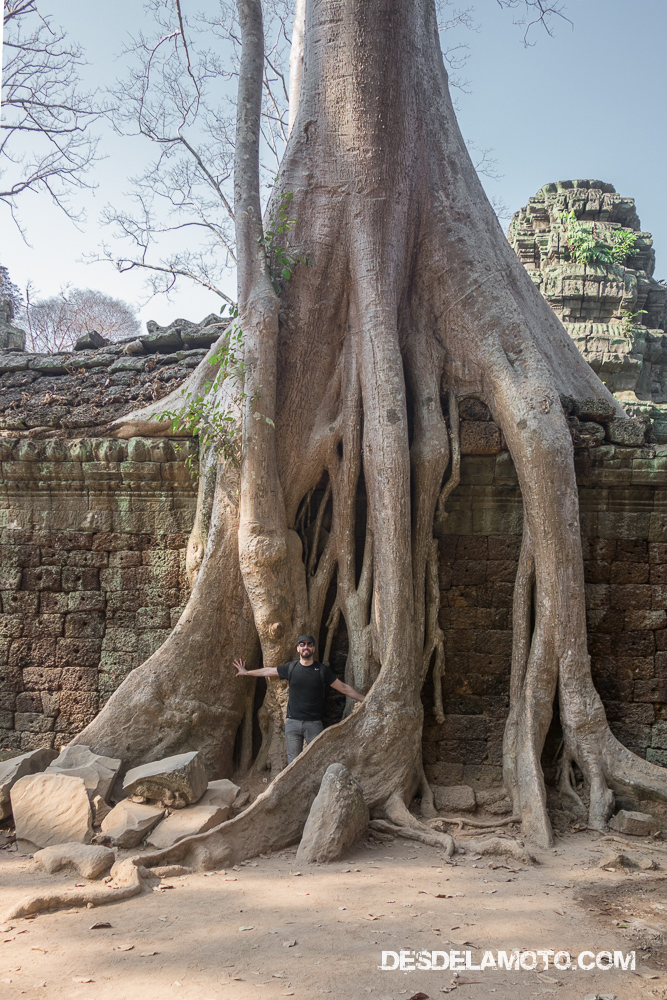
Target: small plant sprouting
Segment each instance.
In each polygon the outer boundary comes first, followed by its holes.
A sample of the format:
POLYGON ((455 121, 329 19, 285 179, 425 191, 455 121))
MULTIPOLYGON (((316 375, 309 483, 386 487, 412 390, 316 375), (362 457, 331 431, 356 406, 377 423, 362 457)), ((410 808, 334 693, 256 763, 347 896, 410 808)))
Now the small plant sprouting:
POLYGON ((291 249, 288 240, 282 246, 279 239, 289 233, 296 223, 296 219, 288 218, 290 206, 294 196, 291 192, 283 192, 279 197, 279 204, 269 218, 269 224, 261 240, 265 253, 270 276, 274 290, 279 293, 282 286, 282 282, 290 280, 297 265, 310 263, 306 255, 301 252, 291 249))
POLYGON ((556 214, 557 219, 565 222, 568 247, 572 261, 576 263, 608 265, 614 264, 623 265, 628 257, 640 252, 635 247, 638 234, 624 228, 606 231, 603 235, 599 234, 595 223, 584 223, 577 220, 575 212, 572 210, 564 216, 560 213, 556 214))

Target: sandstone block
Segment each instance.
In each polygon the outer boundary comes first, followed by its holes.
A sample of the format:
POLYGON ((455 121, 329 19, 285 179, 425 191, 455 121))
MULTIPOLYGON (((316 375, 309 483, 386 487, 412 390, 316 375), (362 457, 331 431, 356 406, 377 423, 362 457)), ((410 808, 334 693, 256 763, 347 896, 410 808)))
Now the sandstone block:
POLYGON ((318 793, 312 804, 297 853, 297 863, 308 862, 324 862, 336 860, 358 840, 364 832, 369 822, 369 812, 360 786, 345 766, 335 762, 327 768, 318 793))
POLYGON ((40 748, 5 761, 0 763, 0 819, 3 819, 11 814, 10 792, 14 784, 22 777, 43 771, 57 755, 56 751, 48 748, 40 748))
POLYGON ((172 813, 157 826, 147 839, 148 844, 159 849, 167 848, 186 837, 205 832, 220 824, 226 820, 229 814, 229 806, 203 805, 197 804, 172 813))
POLYGON ((630 862, 627 856, 617 851, 612 850, 605 853, 599 862, 597 867, 604 869, 611 869, 616 870, 628 867, 630 867, 630 862))
POLYGON ((476 801, 478 806, 493 815, 509 815, 512 811, 512 803, 504 788, 504 787, 479 790, 475 792, 476 801))
POLYGON ((50 875, 64 868, 73 867, 83 878, 94 879, 110 868, 116 859, 114 851, 106 847, 73 842, 49 846, 35 853, 34 860, 38 861, 50 875))
POLYGON ((126 794, 139 796, 177 808, 197 802, 207 789, 207 778, 202 756, 196 750, 139 766, 128 771, 123 782, 123 789, 126 794))
POLYGON ((461 812, 474 812, 477 806, 475 792, 469 785, 456 785, 454 786, 434 786, 433 790, 435 803, 437 809, 451 814, 455 814, 461 812))
POLYGON ((62 774, 41 773, 20 778, 14 785, 10 794, 17 838, 27 840, 41 847, 45 847, 75 841, 79 843, 89 843, 92 836, 92 815, 90 803, 83 779, 62 774))
POLYGON ((574 409, 580 420, 606 423, 615 417, 616 413, 615 407, 612 403, 602 400, 594 398, 588 398, 574 401, 574 409))
POLYGON ((499 428, 493 421, 462 420, 460 433, 461 453, 467 455, 494 455, 502 450, 502 436, 499 428))
POLYGON ((209 782, 206 790, 198 803, 200 805, 226 807, 230 809, 239 791, 239 787, 228 779, 221 779, 215 781, 209 782))
POLYGON ((655 833, 660 829, 660 825, 652 815, 640 812, 626 810, 622 809, 609 821, 609 827, 614 830, 624 835, 645 836, 649 836, 655 833))
POLYGON ((634 447, 640 447, 644 442, 646 429, 646 425, 642 420, 626 418, 617 418, 610 421, 608 428, 609 439, 612 443, 623 446, 634 447))
POLYGON ((59 773, 82 778, 91 800, 98 796, 105 800, 108 798, 122 762, 118 759, 105 757, 94 753, 85 745, 67 746, 49 766, 47 772, 59 773))
POLYGON ((111 838, 115 846, 122 848, 132 848, 138 846, 147 834, 157 825, 164 815, 164 809, 151 805, 135 803, 128 799, 123 799, 115 806, 101 822, 101 832, 111 838))

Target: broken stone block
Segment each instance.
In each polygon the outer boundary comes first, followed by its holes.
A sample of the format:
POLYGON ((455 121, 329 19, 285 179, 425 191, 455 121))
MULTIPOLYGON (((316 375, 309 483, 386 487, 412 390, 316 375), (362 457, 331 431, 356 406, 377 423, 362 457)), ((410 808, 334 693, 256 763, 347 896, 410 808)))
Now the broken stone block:
POLYGON ((208 783, 206 790, 197 804, 201 805, 225 807, 229 810, 237 797, 240 788, 228 779, 220 779, 208 783))
POLYGON ((121 848, 132 848, 138 846, 147 834, 154 828, 164 815, 164 809, 155 806, 135 803, 125 798, 115 806, 103 820, 101 824, 101 832, 110 838, 114 845, 121 848))
POLYGON ((130 796, 140 796, 151 801, 160 802, 172 808, 180 808, 198 801, 207 789, 207 778, 204 763, 200 753, 196 751, 173 756, 136 767, 127 772, 123 784, 123 791, 130 796))
POLYGON ((437 786, 433 786, 434 799, 436 807, 439 811, 447 812, 453 814, 461 812, 473 812, 476 808, 476 800, 475 793, 472 787, 466 785, 446 786, 437 786))
POLYGON ((229 807, 209 806, 197 804, 172 813, 157 826, 147 839, 148 844, 159 849, 167 848, 186 837, 205 832, 225 821, 229 812, 229 807))
POLYGON ((40 847, 73 842, 89 844, 92 836, 92 811, 85 784, 82 778, 61 774, 45 772, 20 778, 14 785, 10 793, 17 838, 29 841, 40 847))
POLYGON ((96 350, 106 345, 108 342, 98 331, 90 330, 77 339, 74 346, 74 351, 91 350, 96 350))
POLYGON ((0 819, 4 819, 11 814, 10 793, 12 786, 22 777, 43 771, 57 755, 57 751, 47 748, 40 748, 10 759, 0 763, 0 819))
POLYGON ((94 826, 99 826, 112 809, 101 796, 97 795, 92 798, 93 820, 94 826))
POLYGON ((625 835, 644 836, 649 836, 658 832, 661 826, 652 815, 640 812, 626 810, 622 809, 614 816, 609 820, 609 827, 617 832, 625 835))
POLYGON ((327 768, 321 783, 319 791, 311 807, 297 852, 297 863, 326 862, 336 860, 362 836, 369 822, 369 812, 360 786, 344 764, 334 763, 327 768))
POLYGON ((92 801, 97 795, 106 800, 110 793, 122 762, 118 759, 105 757, 94 753, 86 745, 74 745, 66 747, 47 769, 48 773, 54 772, 82 778, 92 801))
POLYGON ((89 879, 94 879, 110 868, 115 861, 115 852, 106 847, 89 845, 78 843, 66 843, 47 847, 35 853, 34 860, 38 861, 48 873, 52 874, 64 868, 73 867, 82 876, 89 879))
POLYGON ((613 443, 623 446, 638 447, 644 444, 646 429, 646 425, 643 420, 639 419, 625 418, 615 418, 608 425, 609 440, 613 443))

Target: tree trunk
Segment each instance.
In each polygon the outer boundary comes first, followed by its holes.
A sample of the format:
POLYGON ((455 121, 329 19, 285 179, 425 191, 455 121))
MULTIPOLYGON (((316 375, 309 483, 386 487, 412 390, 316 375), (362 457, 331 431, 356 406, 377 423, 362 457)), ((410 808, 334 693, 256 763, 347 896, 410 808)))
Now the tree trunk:
MULTIPOLYGON (((525 535, 515 594, 511 706, 505 740, 505 779, 526 834, 545 845, 552 842, 540 756, 559 689, 567 768, 576 760, 588 784, 590 824, 603 829, 613 803, 610 787, 640 787, 666 797, 666 772, 634 757, 612 738, 591 679, 586 644, 583 574, 572 442, 558 394, 614 400, 577 350, 509 247, 468 156, 452 108, 437 33, 434 0, 307 0, 300 102, 273 199, 292 193, 290 213, 298 220, 289 240, 310 258, 275 295, 260 240, 256 137, 261 79, 261 16, 258 0, 239 2, 243 35, 236 178, 240 310, 246 361, 244 448, 238 511, 228 484, 234 476, 220 458, 208 539, 192 596, 176 631, 153 657, 129 677, 78 741, 122 757, 127 765, 157 757, 167 748, 203 747, 217 776, 229 770, 231 744, 251 694, 230 668, 233 654, 256 658, 258 637, 265 664, 288 660, 300 630, 320 633, 327 589, 337 588, 332 623, 344 618, 349 638, 348 678, 369 692, 361 709, 326 731, 238 818, 166 852, 204 865, 225 862, 297 840, 327 765, 342 761, 358 779, 373 814, 407 826, 416 822, 404 807, 419 788, 425 813, 431 812, 421 763, 422 689, 431 662, 441 674, 443 661, 433 524, 438 503, 458 477, 457 397, 472 394, 485 399, 504 434, 519 474, 525 509, 525 535), (314 545, 299 538, 305 506, 323 476, 329 482, 323 503, 331 503, 331 529, 320 554, 316 511, 314 545), (361 576, 356 575, 355 509, 362 475, 369 508, 361 576)), ((282 737, 280 685, 269 683, 262 762, 271 756, 267 742, 282 737)), ((118 434, 142 425, 140 412, 122 420, 118 434)))

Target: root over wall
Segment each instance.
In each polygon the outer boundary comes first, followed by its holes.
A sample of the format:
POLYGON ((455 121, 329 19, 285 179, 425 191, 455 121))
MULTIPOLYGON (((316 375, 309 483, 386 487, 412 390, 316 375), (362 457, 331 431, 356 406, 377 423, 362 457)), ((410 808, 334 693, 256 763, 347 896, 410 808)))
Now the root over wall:
MULTIPOLYGON (((135 439, 128 442, 68 441, 61 461, 49 461, 48 442, 4 443, 0 501, 2 560, 0 634, 0 748, 7 755, 40 746, 58 746, 69 741, 88 724, 125 676, 164 641, 186 602, 185 546, 196 510, 196 484, 168 441, 135 439)), ((501 780, 503 731, 508 709, 512 595, 521 540, 522 502, 512 461, 492 426, 464 422, 461 481, 447 501, 447 518, 439 525, 440 626, 444 633, 445 663, 443 685, 444 723, 434 719, 432 676, 425 683, 424 763, 427 777, 436 784, 468 783, 480 788, 501 780)), ((627 747, 653 763, 667 766, 667 458, 665 446, 633 448, 609 444, 576 452, 587 592, 588 636, 594 680, 604 702, 613 733, 627 747)), ((553 779, 560 738, 558 720, 554 720, 542 758, 547 780, 553 779)), ((346 656, 345 635, 338 635, 330 652, 331 666, 343 676, 346 656)), ((342 703, 328 704, 328 721, 339 719, 342 703)))

